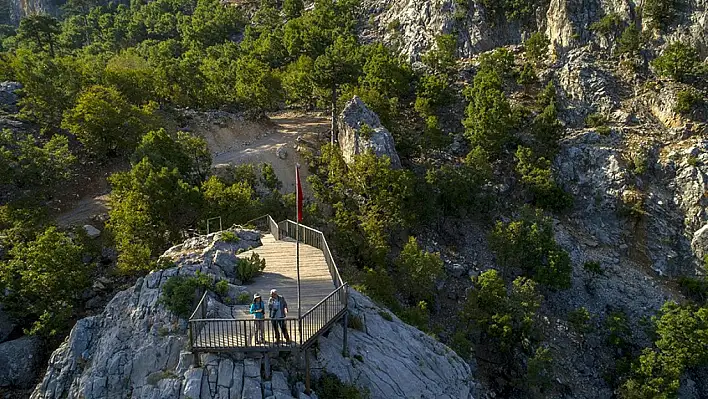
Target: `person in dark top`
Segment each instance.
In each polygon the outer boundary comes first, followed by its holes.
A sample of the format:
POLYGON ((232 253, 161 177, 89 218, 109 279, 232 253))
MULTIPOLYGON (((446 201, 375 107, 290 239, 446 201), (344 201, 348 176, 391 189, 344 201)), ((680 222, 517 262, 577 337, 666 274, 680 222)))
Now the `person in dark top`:
POLYGON ((280 331, 282 330, 283 337, 285 338, 287 344, 290 344, 290 339, 284 318, 287 317, 288 310, 287 303, 284 297, 279 295, 278 294, 276 289, 272 289, 270 292, 270 297, 268 303, 269 316, 271 320, 275 333, 277 343, 280 344, 280 331))

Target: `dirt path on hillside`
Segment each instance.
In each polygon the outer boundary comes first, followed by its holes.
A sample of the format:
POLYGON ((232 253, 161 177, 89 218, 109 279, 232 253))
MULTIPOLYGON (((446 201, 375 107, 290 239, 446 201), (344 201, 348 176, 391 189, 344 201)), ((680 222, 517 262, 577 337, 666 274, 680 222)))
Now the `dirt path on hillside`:
POLYGON ((225 164, 235 165, 252 163, 257 165, 263 163, 271 164, 278 178, 283 183, 282 192, 295 192, 295 166, 297 162, 302 165, 301 173, 305 194, 310 191, 305 178, 309 175, 305 162, 295 149, 299 146, 306 147, 310 144, 317 144, 319 140, 327 136, 330 128, 330 122, 329 118, 317 115, 288 112, 283 112, 269 115, 269 122, 256 124, 250 121, 244 129, 219 128, 215 131, 201 133, 206 137, 213 159, 213 166, 217 167, 225 164), (285 153, 285 159, 278 156, 278 150, 282 147, 285 153))
MULTIPOLYGON (((330 118, 315 114, 306 114, 288 111, 270 114, 268 120, 260 121, 248 121, 235 118, 227 120, 209 121, 205 118, 198 117, 189 125, 192 131, 204 137, 212 156, 212 166, 267 163, 271 164, 278 178, 283 184, 282 191, 288 193, 295 191, 295 165, 299 162, 302 166, 301 171, 304 191, 306 197, 311 191, 306 181, 308 174, 307 165, 295 149, 299 146, 306 147, 319 145, 319 140, 327 138, 330 127, 330 118), (278 156, 278 150, 282 146, 286 155, 284 159, 278 156)), ((58 210, 57 223, 62 226, 90 224, 93 216, 108 213, 108 187, 105 173, 100 184, 95 180, 93 190, 88 188, 70 201, 64 201, 58 210)))

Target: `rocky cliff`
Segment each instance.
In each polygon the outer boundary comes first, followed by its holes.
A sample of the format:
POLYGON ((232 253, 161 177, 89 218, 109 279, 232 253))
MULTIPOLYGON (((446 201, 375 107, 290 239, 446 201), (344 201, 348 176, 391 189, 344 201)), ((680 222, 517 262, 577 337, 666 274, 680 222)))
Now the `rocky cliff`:
POLYGON ((53 15, 57 15, 61 6, 66 2, 63 0, 0 0, 0 10, 6 13, 0 16, 0 23, 6 23, 14 25, 18 25, 20 21, 24 16, 41 13, 53 15))
MULTIPOLYGON (((175 262, 175 267, 154 272, 141 279, 131 288, 116 295, 101 314, 80 320, 60 348, 53 353, 45 377, 32 394, 32 398, 185 398, 261 398, 266 397, 307 399, 301 382, 296 384, 297 367, 287 367, 297 361, 293 356, 273 360, 274 371, 270 379, 264 378, 262 360, 258 357, 202 355, 201 367, 194 367, 194 358, 188 350, 187 322, 167 311, 160 299, 163 284, 172 276, 192 276, 197 273, 234 282, 232 278, 234 258, 226 256, 234 251, 260 245, 258 233, 246 230, 234 230, 240 239, 237 244, 221 241, 221 233, 195 238, 167 251, 164 258, 175 262)), ((363 331, 350 330, 349 350, 353 357, 342 358, 341 326, 320 340, 317 351, 318 372, 330 372, 370 393, 373 398, 470 398, 475 387, 469 366, 448 348, 394 317, 390 321, 382 320, 383 310, 358 293, 353 292, 351 312, 362 321, 363 331)), ((229 307, 215 295, 210 295, 208 312, 221 317, 229 317, 229 307)), ((249 288, 230 284, 228 297, 234 297, 249 288)))
MULTIPOLYGON (((498 4, 476 0, 362 0, 367 17, 371 16, 364 29, 364 37, 380 39, 392 45, 412 61, 419 60, 421 55, 435 44, 435 36, 442 34, 455 34, 458 39, 458 54, 465 59, 500 46, 519 44, 532 33, 538 30, 545 31, 560 56, 571 49, 591 45, 606 47, 617 46, 616 41, 593 37, 590 31, 590 25, 609 13, 617 13, 623 21, 642 21, 638 10, 643 1, 619 0, 553 0, 537 3, 543 5, 524 23, 514 21, 502 23, 490 22, 490 10, 485 9, 483 3, 498 4)), ((697 48, 703 57, 708 56, 708 36, 706 32, 708 25, 708 9, 706 0, 688 0, 683 2, 671 32, 663 37, 661 41, 670 42, 678 40, 687 41, 697 48)))

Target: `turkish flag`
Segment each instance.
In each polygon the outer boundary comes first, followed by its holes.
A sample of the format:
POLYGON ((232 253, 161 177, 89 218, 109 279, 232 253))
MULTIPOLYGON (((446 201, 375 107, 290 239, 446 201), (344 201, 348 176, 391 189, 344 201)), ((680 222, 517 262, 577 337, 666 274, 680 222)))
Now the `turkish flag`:
POLYGON ((303 198, 302 187, 300 177, 300 171, 299 173, 300 166, 298 163, 296 166, 296 185, 297 190, 296 194, 297 210, 297 222, 302 222, 303 216, 303 198))

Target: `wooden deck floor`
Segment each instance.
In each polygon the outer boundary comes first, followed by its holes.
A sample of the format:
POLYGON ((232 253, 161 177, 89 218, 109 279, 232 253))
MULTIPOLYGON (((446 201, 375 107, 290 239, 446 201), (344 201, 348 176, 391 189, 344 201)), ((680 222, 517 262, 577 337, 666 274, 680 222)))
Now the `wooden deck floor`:
MULTIPOLYGON (((265 303, 268 299, 270 290, 274 288, 285 298, 288 304, 288 317, 297 317, 297 283, 296 260, 296 244, 294 240, 286 238, 278 241, 270 234, 265 234, 261 239, 263 245, 252 250, 239 254, 238 257, 250 257, 252 253, 258 253, 261 258, 266 260, 266 267, 263 273, 255 278, 247 287, 251 294, 260 293, 265 303)), ((320 249, 300 243, 300 262, 301 296, 302 302, 301 313, 305 313, 330 294, 335 288, 334 284, 323 254, 320 249)), ((233 315, 238 316, 238 311, 243 315, 248 315, 248 306, 239 307, 237 306, 233 315)))
MULTIPOLYGON (((314 311, 300 323, 297 319, 298 298, 297 293, 296 242, 288 237, 278 241, 270 234, 265 234, 261 239, 263 245, 252 250, 241 253, 238 257, 250 257, 252 253, 256 253, 267 262, 263 273, 246 286, 250 294, 260 293, 266 304, 271 289, 275 288, 287 301, 290 319, 285 321, 291 340, 297 343, 303 343, 313 336, 336 315, 344 310, 344 305, 338 296, 332 297, 314 311)), ((249 312, 250 305, 234 305, 232 312, 235 320, 211 320, 195 324, 196 332, 193 344, 195 348, 221 350, 250 348, 256 350, 274 347, 276 342, 275 330, 270 320, 266 319, 264 325, 265 344, 256 344, 256 325, 249 312)), ((302 306, 300 312, 304 315, 333 292, 335 287, 322 251, 315 247, 300 243, 300 273, 302 306)), ((283 342, 279 350, 287 350, 292 347, 283 342)))

